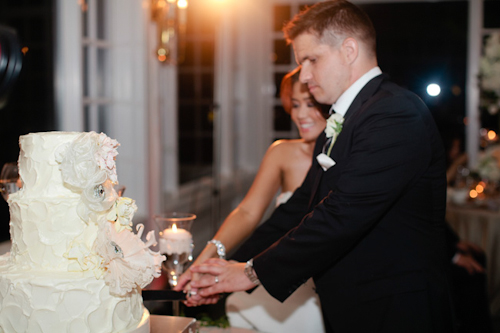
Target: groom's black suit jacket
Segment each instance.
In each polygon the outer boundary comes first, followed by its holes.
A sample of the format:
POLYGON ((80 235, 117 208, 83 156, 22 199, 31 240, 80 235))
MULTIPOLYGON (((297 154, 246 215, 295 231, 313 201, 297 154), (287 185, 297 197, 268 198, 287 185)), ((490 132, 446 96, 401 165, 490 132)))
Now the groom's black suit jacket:
POLYGON ((444 217, 446 204, 445 154, 440 137, 431 114, 423 102, 414 94, 388 81, 385 75, 380 75, 369 82, 359 93, 346 113, 343 127, 330 155, 337 164, 324 172, 314 158, 322 151, 325 138, 324 134, 317 139, 312 165, 304 182, 287 203, 279 206, 268 220, 262 224, 232 258, 242 261, 254 257, 254 268, 265 289, 274 297, 283 301, 299 286, 312 276, 319 294, 327 328, 342 332, 400 331, 411 332, 447 332, 451 326, 449 308, 449 293, 446 270, 448 266, 446 254, 444 217))

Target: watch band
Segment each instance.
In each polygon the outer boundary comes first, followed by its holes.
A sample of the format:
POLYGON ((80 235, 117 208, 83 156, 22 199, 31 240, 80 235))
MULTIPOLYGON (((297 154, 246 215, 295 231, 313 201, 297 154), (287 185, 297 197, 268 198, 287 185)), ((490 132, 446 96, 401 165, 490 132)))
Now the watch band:
POLYGON ((209 241, 208 240, 207 244, 213 244, 216 246, 216 250, 219 257, 219 258, 224 259, 225 259, 226 254, 226 250, 224 245, 218 240, 213 239, 209 241))
POLYGON ((253 258, 248 261, 247 262, 245 266, 244 271, 245 274, 253 284, 258 285, 256 286, 260 285, 260 281, 256 275, 253 268, 253 258))

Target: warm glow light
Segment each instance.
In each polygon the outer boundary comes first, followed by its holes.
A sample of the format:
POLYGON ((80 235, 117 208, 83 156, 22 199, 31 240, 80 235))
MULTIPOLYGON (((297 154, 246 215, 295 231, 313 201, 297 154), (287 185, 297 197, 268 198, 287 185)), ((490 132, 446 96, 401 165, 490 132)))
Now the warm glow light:
POLYGON ((172 230, 174 233, 177 232, 177 227, 175 223, 172 225, 172 230))
POLYGON ((474 199, 474 197, 475 199, 478 195, 477 191, 473 189, 473 191, 472 189, 469 193, 470 197, 474 199))
POLYGON ((431 96, 438 96, 440 94, 441 90, 440 86, 438 84, 432 83, 427 86, 427 93, 431 96))
POLYGON ((484 191, 484 186, 482 184, 478 184, 475 189, 477 193, 483 193, 484 191))
POLYGON ((497 133, 496 135, 495 131, 491 130, 489 130, 487 134, 489 140, 493 140, 496 139, 497 133))
POLYGON ((187 8, 188 4, 187 0, 178 0, 177 5, 180 8, 187 8))
POLYGON ((21 52, 24 54, 22 55, 26 55, 26 54, 29 50, 29 48, 25 46, 26 47, 22 47, 21 52))

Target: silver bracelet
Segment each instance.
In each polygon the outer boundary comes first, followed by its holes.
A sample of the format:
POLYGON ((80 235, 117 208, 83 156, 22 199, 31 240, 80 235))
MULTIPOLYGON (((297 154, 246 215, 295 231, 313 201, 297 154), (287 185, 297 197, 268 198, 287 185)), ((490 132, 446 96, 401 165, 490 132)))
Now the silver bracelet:
POLYGON ((225 259, 226 254, 226 250, 224 245, 218 240, 213 239, 209 241, 208 240, 207 244, 214 244, 216 247, 219 258, 224 259, 225 259))
POLYGON ((256 275, 253 268, 253 258, 248 261, 247 262, 245 266, 244 271, 245 274, 252 283, 257 286, 260 285, 260 281, 256 275))

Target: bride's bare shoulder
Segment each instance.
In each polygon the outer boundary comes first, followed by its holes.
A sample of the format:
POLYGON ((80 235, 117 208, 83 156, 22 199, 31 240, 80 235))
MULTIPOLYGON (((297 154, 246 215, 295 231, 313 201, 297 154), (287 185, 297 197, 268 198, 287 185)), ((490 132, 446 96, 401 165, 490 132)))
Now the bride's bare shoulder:
POLYGON ((281 140, 277 140, 269 147, 268 152, 272 154, 273 155, 283 156, 290 155, 295 153, 301 148, 304 143, 302 140, 298 139, 279 139, 281 140))

